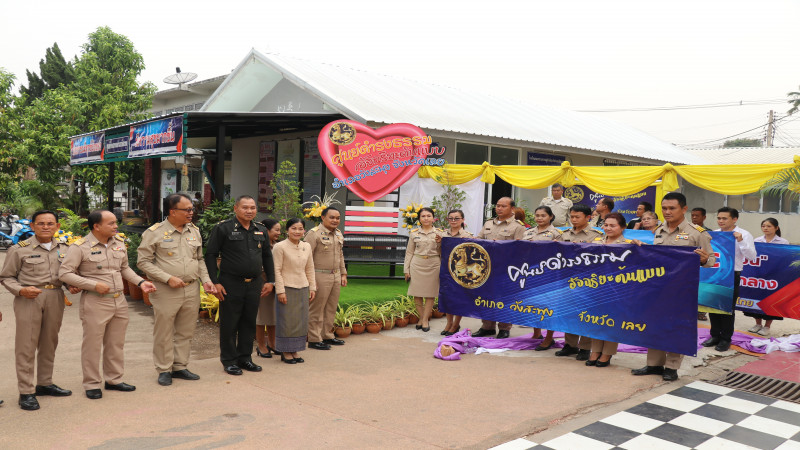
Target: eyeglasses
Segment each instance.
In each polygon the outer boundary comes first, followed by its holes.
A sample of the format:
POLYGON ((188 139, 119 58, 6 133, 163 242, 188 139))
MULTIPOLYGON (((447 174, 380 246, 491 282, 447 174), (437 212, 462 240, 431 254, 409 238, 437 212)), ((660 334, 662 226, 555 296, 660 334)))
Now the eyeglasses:
POLYGON ((46 227, 54 227, 59 224, 53 222, 47 223, 38 222, 34 224, 34 225, 45 228, 46 227))
POLYGON ((187 208, 183 209, 179 208, 173 208, 173 210, 182 211, 186 213, 191 213, 195 211, 196 209, 192 207, 193 208, 187 208))
POLYGON ((450 221, 455 221, 462 220, 462 218, 460 217, 448 217, 447 220, 450 221))

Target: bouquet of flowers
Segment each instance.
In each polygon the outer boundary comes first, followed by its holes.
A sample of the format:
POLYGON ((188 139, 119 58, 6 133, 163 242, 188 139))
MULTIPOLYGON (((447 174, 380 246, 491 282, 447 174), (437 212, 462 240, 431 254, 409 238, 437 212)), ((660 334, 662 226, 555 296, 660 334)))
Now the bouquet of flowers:
POLYGON ((340 202, 335 199, 336 191, 332 194, 326 194, 321 198, 315 195, 311 197, 313 201, 303 203, 304 219, 311 221, 317 224, 321 223, 321 213, 328 207, 340 204, 340 202))
POLYGON ((402 214, 403 222, 402 227, 410 229, 419 226, 419 212, 425 205, 412 202, 404 208, 398 209, 402 214))

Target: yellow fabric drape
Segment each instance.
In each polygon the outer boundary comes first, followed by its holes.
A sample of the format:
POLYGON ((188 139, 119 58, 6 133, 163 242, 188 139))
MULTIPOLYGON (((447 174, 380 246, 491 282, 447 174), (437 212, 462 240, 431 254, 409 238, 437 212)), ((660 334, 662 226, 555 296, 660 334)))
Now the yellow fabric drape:
POLYGON ((618 196, 628 195, 638 192, 660 180, 659 190, 661 194, 679 189, 678 176, 690 183, 706 190, 728 195, 740 195, 758 191, 762 185, 780 171, 795 167, 800 167, 800 156, 795 156, 793 164, 714 165, 674 166, 669 163, 659 166, 595 166, 573 167, 566 161, 560 166, 512 166, 508 165, 494 166, 485 162, 481 165, 465 165, 447 164, 443 167, 422 166, 417 174, 422 178, 432 178, 443 184, 462 184, 480 176, 482 181, 493 184, 497 175, 514 186, 528 189, 538 189, 547 187, 557 182, 569 187, 575 184, 584 184, 594 191, 605 195, 618 196))

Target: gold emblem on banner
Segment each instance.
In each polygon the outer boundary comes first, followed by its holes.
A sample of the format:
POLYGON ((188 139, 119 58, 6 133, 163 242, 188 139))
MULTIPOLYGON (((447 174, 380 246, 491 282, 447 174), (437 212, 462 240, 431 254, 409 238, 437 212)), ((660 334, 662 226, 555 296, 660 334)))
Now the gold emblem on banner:
POLYGON ((448 263, 449 271, 454 280, 461 286, 469 289, 473 289, 481 286, 489 277, 491 270, 491 263, 489 254, 481 245, 471 242, 458 244, 450 253, 448 263))
POLYGON ((583 200, 584 196, 584 191, 581 187, 577 186, 573 186, 566 189, 563 195, 574 203, 583 200))
POLYGON ((356 131, 350 124, 343 122, 337 122, 331 126, 329 133, 329 138, 331 142, 337 145, 348 145, 355 141, 356 137, 356 131))

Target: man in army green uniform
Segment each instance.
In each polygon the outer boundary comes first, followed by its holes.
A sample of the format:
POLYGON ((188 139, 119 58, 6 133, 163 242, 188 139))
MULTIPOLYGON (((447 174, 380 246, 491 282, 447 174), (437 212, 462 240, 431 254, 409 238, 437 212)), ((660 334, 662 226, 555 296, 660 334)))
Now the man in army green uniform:
POLYGON ((201 236, 199 230, 192 222, 194 211, 191 198, 185 194, 172 194, 167 197, 168 219, 152 226, 143 233, 141 243, 138 249, 138 266, 153 282, 158 290, 150 296, 154 312, 154 322, 153 357, 160 385, 167 386, 172 384, 172 378, 196 380, 200 377, 187 369, 190 354, 191 340, 195 329, 200 302, 199 281, 207 292, 216 293, 216 287, 211 283, 203 257, 201 236))
POLYGON ((344 341, 336 338, 332 331, 335 316, 339 300, 340 286, 347 286, 347 276, 343 253, 344 238, 338 227, 340 220, 340 212, 334 207, 328 207, 321 212, 322 224, 310 229, 304 239, 310 245, 313 257, 317 290, 315 300, 309 306, 308 347, 320 350, 329 350, 331 345, 344 345, 344 341))
MULTIPOLYGON (((475 237, 479 239, 496 240, 522 240, 526 230, 525 226, 514 218, 514 211, 515 203, 510 197, 502 197, 497 202, 495 206, 496 218, 486 222, 475 237)), ((496 333, 495 328, 497 322, 488 320, 482 320, 482 325, 480 329, 471 336, 478 337, 492 336, 496 333)), ((498 324, 497 339, 508 338, 510 334, 511 324, 507 323, 498 324)))
MULTIPOLYGON (((714 253, 710 243, 711 237, 705 228, 692 224, 685 220, 685 215, 688 209, 685 195, 672 191, 664 196, 661 204, 664 223, 655 229, 654 245, 670 245, 695 247, 694 252, 699 255, 699 264, 704 267, 712 267, 715 262, 714 253)), ((683 355, 654 349, 648 349, 647 356, 647 365, 643 368, 632 370, 632 375, 662 375, 663 380, 670 381, 679 379, 677 371, 680 367, 683 359, 683 355)))
MULTIPOLYGON (((598 237, 602 237, 603 233, 594 229, 590 225, 592 210, 588 206, 581 204, 575 204, 570 209, 570 217, 573 227, 567 230, 561 235, 562 241, 566 242, 585 243, 592 242, 598 237)), ((565 333, 565 343, 563 348, 555 353, 556 356, 565 356, 576 355, 576 359, 580 361, 584 361, 588 360, 591 352, 592 339, 590 338, 569 333, 565 333)))
POLYGON ((212 230, 206 250, 205 261, 209 277, 215 285, 220 303, 220 359, 226 373, 233 375, 242 375, 242 369, 250 371, 261 371, 262 367, 252 363, 252 354, 256 323, 256 319, 260 297, 267 295, 274 289, 274 272, 272 255, 266 228, 262 225, 254 221, 257 211, 255 200, 250 196, 244 195, 237 198, 234 208, 235 218, 219 222, 212 230), (267 282, 263 283, 262 271, 267 274, 267 282), (221 253, 221 262, 217 269, 217 258, 221 253))
POLYGON ((59 277, 64 283, 83 289, 79 313, 83 326, 83 338, 81 350, 84 389, 89 399, 102 399, 101 384, 105 379, 105 389, 126 392, 135 391, 135 386, 122 382, 124 371, 124 351, 125 335, 129 319, 127 301, 123 293, 123 282, 127 280, 140 286, 144 292, 155 292, 155 286, 138 275, 128 266, 127 251, 123 239, 117 235, 117 218, 110 210, 95 210, 88 215, 87 222, 90 233, 70 246, 59 270, 59 277), (103 376, 100 371, 101 355, 103 376))
MULTIPOLYGON (((34 213, 30 222, 36 236, 20 242, 9 249, 0 277, 0 282, 15 296, 14 307, 16 322, 15 353, 18 388, 20 393, 19 404, 22 410, 36 410, 40 407, 36 395, 69 396, 72 392, 53 384, 52 379, 55 354, 65 306, 63 284, 58 278, 58 271, 67 251, 67 245, 56 240, 54 236, 59 227, 57 215, 52 211, 42 210, 34 213), (37 367, 37 382, 34 387, 34 371, 37 367)), ((70 287, 70 292, 77 293, 80 289, 70 287)))

